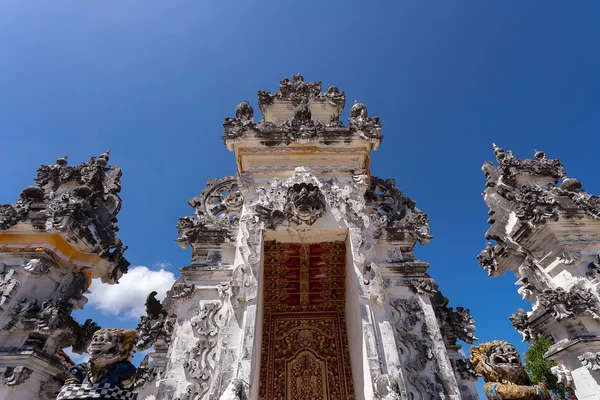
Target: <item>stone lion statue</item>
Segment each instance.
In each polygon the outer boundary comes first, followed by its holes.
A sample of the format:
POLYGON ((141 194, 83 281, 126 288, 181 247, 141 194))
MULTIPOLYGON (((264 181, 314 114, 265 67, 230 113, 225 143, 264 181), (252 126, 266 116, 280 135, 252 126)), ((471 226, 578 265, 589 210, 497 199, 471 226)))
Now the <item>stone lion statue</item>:
POLYGON ((96 331, 93 336, 89 349, 89 362, 78 364, 69 369, 68 376, 57 400, 104 398, 99 394, 105 394, 108 389, 113 399, 130 399, 133 394, 130 390, 135 380, 136 368, 129 360, 133 353, 134 344, 136 339, 136 331, 130 330, 109 328, 96 331))
POLYGON ((520 356, 513 345, 505 341, 493 341, 474 346, 471 348, 469 360, 473 366, 478 375, 481 375, 486 383, 484 386, 484 390, 489 400, 548 400, 551 398, 544 384, 540 383, 533 385, 521 362, 520 356))

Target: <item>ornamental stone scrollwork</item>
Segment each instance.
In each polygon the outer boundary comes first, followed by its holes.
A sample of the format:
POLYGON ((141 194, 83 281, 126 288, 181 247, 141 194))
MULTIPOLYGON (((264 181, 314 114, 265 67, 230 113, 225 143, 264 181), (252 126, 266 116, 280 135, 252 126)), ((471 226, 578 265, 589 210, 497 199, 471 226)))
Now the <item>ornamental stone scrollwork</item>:
POLYGON ((187 392, 196 394, 193 398, 201 400, 208 399, 207 395, 210 389, 216 364, 218 362, 216 352, 222 317, 220 311, 222 307, 222 302, 207 302, 200 306, 200 309, 191 320, 191 324, 198 338, 196 345, 190 352, 184 365, 187 372, 196 382, 188 387, 187 392))
POLYGON ((196 286, 193 282, 188 284, 184 282, 180 282, 173 285, 173 286, 167 294, 167 298, 174 300, 186 300, 192 298, 196 290, 196 286))
POLYGON ((495 257, 495 247, 491 242, 487 242, 484 249, 480 253, 477 258, 481 267, 487 272, 488 276, 493 276, 498 269, 497 264, 495 257))
POLYGON ((239 223, 239 219, 245 199, 239 189, 239 182, 237 177, 228 176, 218 180, 214 179, 209 179, 205 188, 198 197, 195 197, 188 202, 195 210, 194 216, 180 218, 177 227, 179 233, 177 241, 182 248, 186 248, 204 236, 213 237, 215 233, 225 241, 234 240, 235 231, 239 223))
POLYGON ((600 352, 587 352, 577 357, 582 363, 582 365, 591 371, 596 371, 600 370, 600 352))
POLYGON ((548 221, 558 221, 558 204, 556 200, 551 197, 548 193, 541 188, 534 186, 523 186, 519 191, 506 193, 507 198, 516 202, 515 213, 518 219, 528 222, 534 227, 538 227, 544 224, 548 221))
POLYGON ((21 283, 17 280, 17 273, 14 269, 10 268, 4 263, 0 261, 0 310, 5 310, 10 303, 21 283))
MULTIPOLYGON (((304 78, 301 74, 293 75, 291 82, 287 77, 280 81, 279 92, 275 93, 271 93, 264 91, 258 91, 258 101, 260 109, 263 110, 265 106, 271 105, 275 99, 287 100, 292 102, 294 105, 298 105, 304 100, 321 97, 322 83, 320 82, 305 82, 304 78)), ((345 94, 336 93, 332 90, 328 99, 332 101, 341 102, 345 101, 345 94), (343 100, 341 98, 343 94, 343 100)))
POLYGON ((559 321, 563 319, 570 318, 576 315, 589 314, 596 320, 600 320, 600 305, 596 296, 590 289, 575 285, 568 292, 562 288, 550 289, 545 289, 542 294, 538 297, 539 304, 552 313, 553 316, 559 321))
POLYGON ((448 298, 444 297, 439 291, 433 295, 432 303, 437 320, 442 334, 447 343, 451 345, 456 345, 457 338, 469 344, 473 344, 478 339, 475 336, 475 326, 473 317, 470 314, 470 310, 462 307, 457 307, 455 311, 453 307, 448 307, 449 302, 448 298))
POLYGON ((375 177, 371 177, 371 183, 369 188, 365 194, 365 199, 372 223, 378 227, 384 229, 395 229, 404 231, 409 235, 422 244, 426 244, 432 237, 429 233, 429 221, 426 214, 417 208, 415 202, 411 199, 407 197, 397 188, 394 179, 389 179, 385 180, 375 177))
POLYGON ((557 378, 558 383, 562 385, 566 388, 571 388, 573 385, 573 378, 571 372, 564 364, 560 364, 550 368, 553 375, 557 378))
POLYGON ((350 110, 349 125, 351 129, 356 131, 368 139, 382 139, 381 131, 382 125, 378 117, 369 117, 367 107, 363 104, 356 101, 350 110))
MULTIPOLYGON (((493 144, 494 148, 494 154, 499 164, 499 169, 501 173, 501 182, 508 185, 514 185, 518 176, 525 175, 531 175, 537 177, 550 177, 555 184, 565 176, 562 163, 558 160, 547 159, 545 152, 535 151, 534 160, 527 159, 523 160, 513 155, 512 151, 505 152, 503 149, 493 144)), ((497 168, 488 163, 488 167, 484 171, 488 180, 493 177, 500 177, 497 175, 493 175, 491 170, 497 168)))
POLYGON ((10 386, 17 386, 23 384, 31 375, 34 371, 28 367, 22 366, 18 366, 14 367, 7 367, 4 373, 0 378, 0 384, 10 386))
POLYGON ((136 327, 137 339, 135 346, 138 350, 144 351, 150 348, 157 340, 162 339, 166 344, 170 343, 176 320, 176 315, 171 315, 164 308, 160 301, 156 299, 157 291, 152 291, 147 297, 145 305, 146 307, 146 315, 141 317, 138 326, 136 327))
POLYGON ((532 343, 535 339, 537 335, 531 327, 529 322, 529 318, 527 313, 523 309, 519 309, 509 317, 513 327, 515 329, 521 334, 523 338, 523 342, 528 342, 532 343))

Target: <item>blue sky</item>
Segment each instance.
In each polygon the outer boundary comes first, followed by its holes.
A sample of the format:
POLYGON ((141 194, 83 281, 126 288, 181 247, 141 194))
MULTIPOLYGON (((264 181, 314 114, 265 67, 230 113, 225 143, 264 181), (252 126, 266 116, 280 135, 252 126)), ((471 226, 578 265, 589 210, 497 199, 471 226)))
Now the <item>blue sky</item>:
MULTIPOLYGON (((433 241, 416 251, 419 258, 431 263, 430 272, 452 304, 471 308, 481 341, 500 339, 521 342, 507 318, 515 309, 530 307, 517 295, 513 275, 490 279, 474 259, 485 244, 487 209, 480 195, 485 181, 479 166, 492 157, 492 141, 522 157, 531 157, 535 148, 563 161, 568 175, 579 178, 589 192, 600 193, 597 166, 600 78, 600 1, 453 1, 401 0, 384 2, 332 1, 107 1, 0 1, 0 203, 14 202, 23 188, 31 183, 37 167, 67 153, 74 164, 112 148, 111 162, 123 167, 123 207, 119 216, 120 236, 129 248, 127 255, 133 265, 175 272, 189 261, 190 252, 179 249, 175 242, 177 217, 192 214, 186 201, 199 193, 208 177, 221 177, 235 172, 234 157, 221 142, 223 117, 234 115, 235 105, 247 98, 256 109, 257 90, 277 91, 279 79, 300 72, 309 80, 322 80, 325 87, 334 84, 347 93, 348 105, 356 99, 368 105, 370 114, 381 117, 385 138, 380 149, 372 154, 372 173, 383 178, 395 178, 399 187, 431 217, 433 241)), ((124 310, 119 319, 90 307, 79 316, 93 315, 103 325, 135 326, 124 310)))

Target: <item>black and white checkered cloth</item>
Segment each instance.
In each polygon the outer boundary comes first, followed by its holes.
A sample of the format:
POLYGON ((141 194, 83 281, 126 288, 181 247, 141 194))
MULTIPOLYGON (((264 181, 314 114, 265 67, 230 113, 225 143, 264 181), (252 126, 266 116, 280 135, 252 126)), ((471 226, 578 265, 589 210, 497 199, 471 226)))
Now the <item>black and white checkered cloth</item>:
POLYGON ((126 400, 134 400, 137 398, 137 394, 132 392, 123 390, 114 385, 106 383, 107 384, 70 384, 63 386, 56 400, 85 399, 103 399, 126 400))

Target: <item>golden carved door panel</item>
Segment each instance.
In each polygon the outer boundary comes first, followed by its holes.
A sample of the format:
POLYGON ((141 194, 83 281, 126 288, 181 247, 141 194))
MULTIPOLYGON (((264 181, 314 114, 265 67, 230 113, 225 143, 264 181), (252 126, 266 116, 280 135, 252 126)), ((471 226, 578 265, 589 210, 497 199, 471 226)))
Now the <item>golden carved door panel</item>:
POLYGON ((350 400, 355 398, 350 367, 345 315, 345 242, 311 244, 282 244, 268 241, 265 246, 263 339, 262 343, 259 399, 264 400, 350 400))

